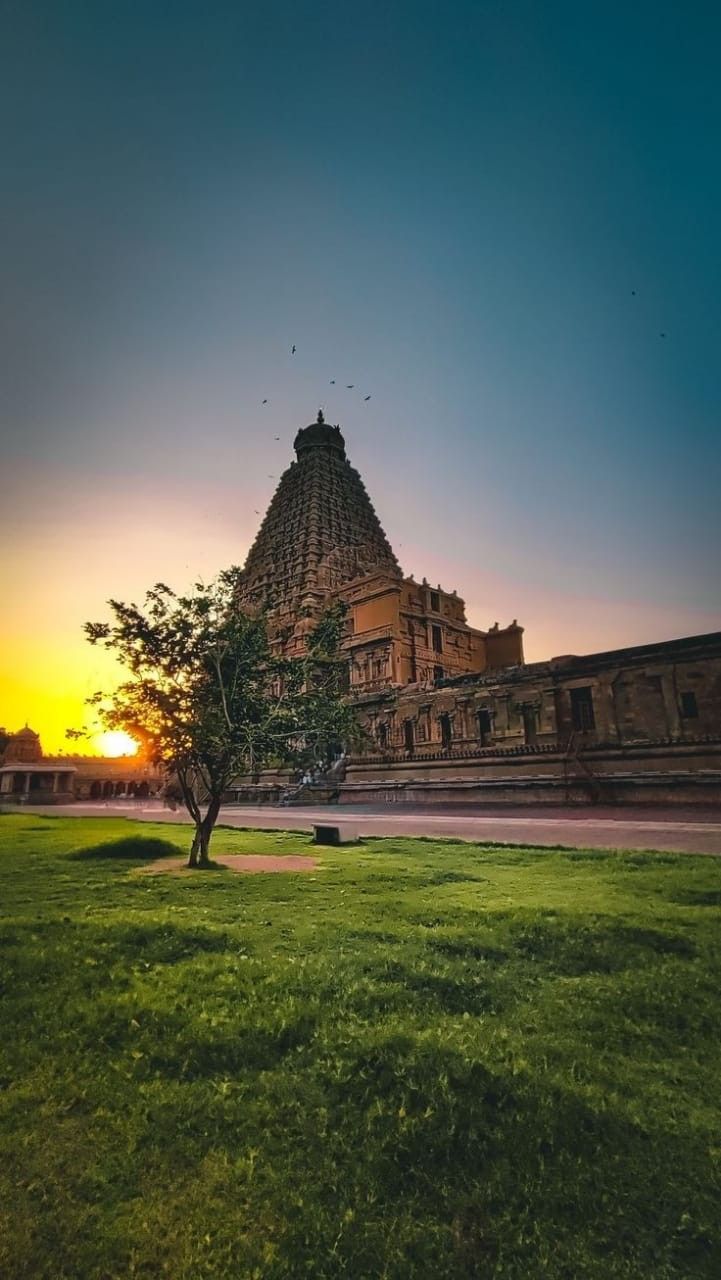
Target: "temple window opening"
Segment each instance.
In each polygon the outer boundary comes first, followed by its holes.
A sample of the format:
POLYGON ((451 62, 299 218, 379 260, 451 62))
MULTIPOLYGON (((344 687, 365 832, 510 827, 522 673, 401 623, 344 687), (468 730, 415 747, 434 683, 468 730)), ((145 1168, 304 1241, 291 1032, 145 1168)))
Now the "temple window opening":
POLYGON ((583 686, 570 689, 572 720, 574 730, 582 732, 595 729, 595 718, 593 705, 592 690, 590 686, 583 686))
POLYGON ((695 691, 685 691, 680 694, 681 706, 681 716, 685 719, 694 719, 698 718, 698 707, 695 691))

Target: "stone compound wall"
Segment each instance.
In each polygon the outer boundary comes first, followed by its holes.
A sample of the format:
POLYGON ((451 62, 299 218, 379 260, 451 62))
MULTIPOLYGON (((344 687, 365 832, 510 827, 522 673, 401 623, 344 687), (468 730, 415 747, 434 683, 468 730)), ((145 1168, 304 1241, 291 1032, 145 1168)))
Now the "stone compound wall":
POLYGON ((79 800, 106 800, 119 797, 140 799, 154 796, 160 793, 165 782, 159 770, 145 762, 136 760, 132 757, 107 758, 77 757, 73 761, 77 769, 74 782, 74 797, 79 800))
POLYGON ((374 746, 349 761, 341 799, 347 802, 375 799, 440 802, 523 800, 716 803, 721 801, 721 634, 717 634, 581 657, 568 657, 425 686, 414 686, 357 700, 359 713, 374 746))
POLYGON ((354 804, 381 802, 444 804, 602 803, 721 804, 721 738, 715 742, 692 744, 650 744, 633 748, 593 747, 577 759, 553 747, 522 747, 474 753, 455 751, 411 759, 352 761, 338 797, 341 803, 354 804))

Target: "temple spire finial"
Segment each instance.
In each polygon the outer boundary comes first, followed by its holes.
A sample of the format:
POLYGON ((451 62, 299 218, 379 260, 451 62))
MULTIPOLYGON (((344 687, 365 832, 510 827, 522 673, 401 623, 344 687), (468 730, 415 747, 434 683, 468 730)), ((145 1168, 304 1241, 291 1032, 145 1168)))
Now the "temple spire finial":
POLYGON ((325 421, 324 416, 322 408, 319 408, 317 418, 317 423, 322 425, 325 421))

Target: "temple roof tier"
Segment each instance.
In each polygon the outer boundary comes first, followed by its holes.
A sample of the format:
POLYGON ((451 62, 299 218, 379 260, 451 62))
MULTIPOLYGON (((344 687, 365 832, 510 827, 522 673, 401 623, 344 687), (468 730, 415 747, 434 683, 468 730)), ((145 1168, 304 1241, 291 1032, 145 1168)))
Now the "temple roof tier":
POLYGON ((294 607, 312 592, 322 597, 350 581, 378 569, 401 578, 401 570, 358 472, 349 464, 340 427, 326 424, 321 410, 316 422, 298 431, 294 442, 297 458, 284 472, 245 563, 237 596, 240 607, 294 607))

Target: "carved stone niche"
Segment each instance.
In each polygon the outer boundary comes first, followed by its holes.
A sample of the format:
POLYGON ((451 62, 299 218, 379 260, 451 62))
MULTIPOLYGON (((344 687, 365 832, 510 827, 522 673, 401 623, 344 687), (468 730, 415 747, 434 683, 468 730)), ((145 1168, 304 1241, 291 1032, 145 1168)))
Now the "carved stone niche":
POLYGON ((337 547, 321 560, 317 569, 319 584, 326 589, 332 590, 353 579, 365 576, 378 568, 378 550, 368 543, 337 547))

